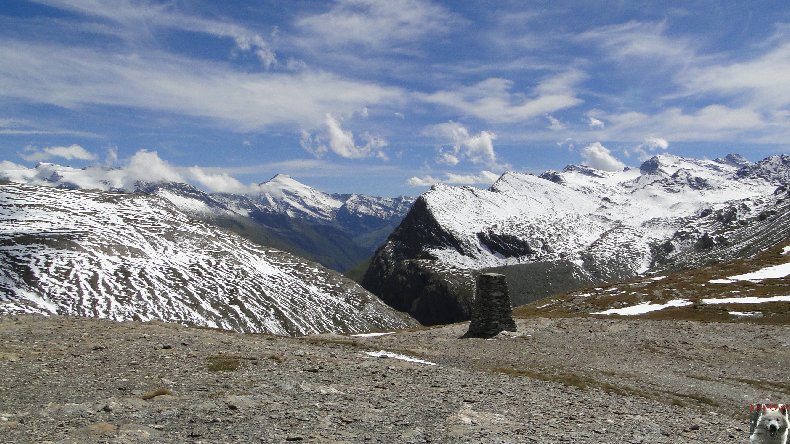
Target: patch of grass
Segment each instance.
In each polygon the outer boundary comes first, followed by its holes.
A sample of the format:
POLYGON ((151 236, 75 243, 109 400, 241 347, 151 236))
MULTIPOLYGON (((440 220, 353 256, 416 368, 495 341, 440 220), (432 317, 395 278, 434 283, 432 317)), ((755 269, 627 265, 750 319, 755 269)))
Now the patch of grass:
POLYGON ((623 396, 634 395, 644 397, 648 397, 644 392, 635 389, 619 386, 603 381, 599 381, 592 378, 571 373, 554 373, 527 368, 497 367, 489 370, 497 373, 534 379, 550 382, 560 383, 564 385, 578 388, 581 390, 587 390, 595 388, 623 396))
POLYGON ((215 372, 225 372, 237 370, 241 365, 242 358, 238 356, 226 355, 215 355, 213 356, 209 356, 205 359, 208 361, 207 367, 208 371, 215 372))
POLYGON ((720 403, 712 399, 702 395, 690 394, 685 394, 670 392, 664 392, 677 398, 686 399, 690 399, 698 402, 698 403, 714 407, 721 407, 720 403))
POLYGON ((765 381, 754 379, 734 377, 728 377, 724 379, 726 379, 750 385, 757 388, 770 391, 780 391, 786 394, 790 394, 790 383, 785 383, 778 381, 765 381))

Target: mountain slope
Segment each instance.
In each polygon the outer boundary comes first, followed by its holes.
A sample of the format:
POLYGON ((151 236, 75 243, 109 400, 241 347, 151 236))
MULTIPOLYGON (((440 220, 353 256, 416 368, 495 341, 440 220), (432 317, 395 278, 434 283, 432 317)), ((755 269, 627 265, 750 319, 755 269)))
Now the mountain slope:
MULTIPOLYGON (((488 190, 438 185, 420 197, 402 224, 377 252, 363 280, 363 285, 394 307, 406 308, 424 324, 467 319, 471 287, 471 275, 480 270, 495 270, 509 275, 514 304, 523 304, 544 296, 603 281, 616 281, 644 273, 656 267, 688 267, 697 264, 687 252, 722 228, 717 218, 737 224, 753 224, 766 227, 777 214, 771 208, 774 191, 781 182, 790 160, 787 156, 774 156, 756 164, 745 164, 737 154, 714 162, 661 155, 647 161, 639 168, 610 173, 581 166, 570 166, 561 172, 551 171, 538 176, 507 172, 488 190), (464 291, 449 294, 442 285, 426 286, 427 276, 445 273, 448 268, 464 270, 453 278, 464 291), (416 309, 426 300, 443 304, 430 310, 416 309), (446 314, 437 318, 426 315, 428 311, 446 314), (413 297, 404 300, 404 288, 413 297), (421 272, 413 271, 417 263, 421 272)), ((706 250, 710 261, 726 243, 714 241, 706 250)))
POLYGON ((91 316, 115 319, 161 320, 249 332, 265 332, 284 335, 335 331, 352 332, 399 328, 413 325, 413 321, 391 309, 350 280, 320 266, 287 253, 253 244, 244 238, 196 220, 177 209, 169 200, 153 195, 70 190, 5 183, 0 185, 0 313, 26 312, 91 316))

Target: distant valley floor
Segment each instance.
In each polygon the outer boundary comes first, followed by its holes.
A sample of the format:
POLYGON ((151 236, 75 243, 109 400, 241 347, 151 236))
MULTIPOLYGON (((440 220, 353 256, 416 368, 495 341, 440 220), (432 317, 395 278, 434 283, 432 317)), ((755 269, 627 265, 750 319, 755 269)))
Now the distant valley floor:
POLYGON ((113 322, 88 318, 24 316, 0 317, 0 434, 7 442, 544 442, 744 442, 748 433, 748 403, 758 401, 787 401, 790 397, 785 370, 790 366, 790 327, 748 324, 589 318, 536 318, 518 321, 518 336, 460 340, 466 323, 372 337, 325 335, 295 338, 242 334, 159 323, 113 322), (408 356, 425 362, 405 361, 392 356, 408 356))

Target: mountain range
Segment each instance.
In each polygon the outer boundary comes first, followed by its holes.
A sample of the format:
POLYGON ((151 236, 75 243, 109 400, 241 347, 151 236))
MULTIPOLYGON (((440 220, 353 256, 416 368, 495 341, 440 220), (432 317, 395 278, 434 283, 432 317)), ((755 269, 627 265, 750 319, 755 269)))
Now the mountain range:
POLYGON ((389 198, 356 194, 328 194, 305 185, 286 175, 279 174, 245 194, 221 193, 208 193, 186 183, 163 181, 122 180, 116 178, 118 170, 96 167, 79 169, 48 163, 40 163, 34 168, 27 168, 4 161, 0 166, 0 179, 32 185, 41 185, 70 189, 94 189, 107 191, 132 192, 157 195, 166 199, 192 217, 235 232, 258 244, 277 248, 309 259, 343 273, 366 262, 399 223, 415 199, 410 197, 389 198))
POLYGON ((3 216, 9 219, 4 236, 3 312, 64 312, 119 318, 161 318, 241 330, 296 334, 316 331, 374 329, 413 323, 397 311, 406 312, 425 325, 468 320, 476 273, 491 271, 506 274, 514 306, 549 296, 637 276, 665 273, 751 257, 789 239, 790 201, 786 190, 790 175, 790 156, 772 156, 755 163, 735 154, 713 160, 689 159, 666 154, 649 158, 639 167, 612 172, 576 165, 538 175, 506 172, 489 189, 436 185, 417 199, 328 194, 305 185, 286 175, 278 175, 245 194, 207 193, 187 184, 169 181, 120 183, 96 179, 107 173, 43 163, 32 169, 17 166, 0 168, 0 179, 6 179, 3 216), (361 282, 370 293, 312 261, 345 272, 375 252, 361 282), (19 225, 18 215, 42 209, 61 215, 42 231, 38 225, 19 225), (258 254, 277 267, 281 275, 276 286, 257 274, 258 254), (187 248, 183 264, 165 252, 187 248), (150 256, 139 256, 151 244, 162 246, 150 256), (102 213, 116 214, 113 224, 98 218, 102 213), (291 301, 305 297, 310 301, 295 307, 291 301), (372 311, 378 317, 376 322, 361 315, 372 311), (191 260, 198 264, 194 270, 182 267, 191 260), (398 311, 383 307, 371 293, 398 311), (336 301, 324 308, 323 297, 336 301), (263 309, 285 303, 287 308, 263 309))
POLYGON ((392 309, 349 279, 318 264, 285 252, 256 244, 243 237, 193 217, 197 211, 212 217, 235 217, 236 213, 209 200, 188 186, 165 186, 157 188, 157 193, 130 193, 73 189, 5 182, 0 183, 0 314, 33 313, 89 316, 121 320, 158 320, 247 332, 262 332, 283 335, 335 332, 355 333, 408 327, 416 324, 409 317, 392 309))
POLYGON ((690 268, 719 260, 743 258, 788 238, 788 224, 774 223, 787 217, 785 190, 790 176, 790 156, 772 156, 753 164, 737 154, 714 160, 697 160, 662 154, 646 160, 639 169, 610 172, 583 166, 569 166, 561 171, 549 171, 537 176, 512 172, 505 173, 488 189, 437 185, 417 199, 403 221, 376 254, 362 281, 364 286, 396 309, 407 311, 423 324, 449 323, 468 319, 475 272, 496 271, 507 275, 514 305, 524 304, 546 296, 602 282, 612 282, 655 271, 690 268))

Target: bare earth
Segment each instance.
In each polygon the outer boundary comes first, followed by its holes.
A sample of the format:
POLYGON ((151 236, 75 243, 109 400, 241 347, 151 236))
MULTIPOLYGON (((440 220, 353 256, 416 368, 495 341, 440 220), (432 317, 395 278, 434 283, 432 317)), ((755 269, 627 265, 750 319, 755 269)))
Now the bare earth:
POLYGON ((618 443, 695 443, 748 442, 748 404, 756 401, 789 402, 790 327, 747 324, 580 318, 519 320, 516 336, 501 335, 493 340, 456 339, 466 331, 467 323, 370 338, 327 335, 299 338, 250 335, 156 323, 121 323, 72 317, 0 317, 0 442, 355 442, 618 443), (382 350, 412 356, 438 364, 430 365, 367 355, 382 350))

